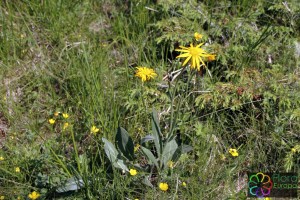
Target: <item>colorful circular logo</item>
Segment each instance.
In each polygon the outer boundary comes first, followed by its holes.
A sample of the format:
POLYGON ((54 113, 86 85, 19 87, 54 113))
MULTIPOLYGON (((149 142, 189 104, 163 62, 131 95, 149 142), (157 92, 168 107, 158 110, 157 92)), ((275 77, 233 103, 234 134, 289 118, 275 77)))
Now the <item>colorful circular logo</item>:
POLYGON ((248 186, 250 194, 259 198, 264 197, 269 195, 273 186, 273 183, 270 177, 271 176, 266 175, 261 172, 260 172, 250 176, 249 179, 248 186))

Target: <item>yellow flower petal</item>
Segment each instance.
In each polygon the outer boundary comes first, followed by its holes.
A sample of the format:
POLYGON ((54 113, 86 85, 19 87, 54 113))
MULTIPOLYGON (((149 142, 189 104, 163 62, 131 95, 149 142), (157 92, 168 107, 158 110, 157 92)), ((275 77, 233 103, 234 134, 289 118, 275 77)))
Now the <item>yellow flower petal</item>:
POLYGON ((47 121, 51 124, 54 124, 55 123, 55 119, 50 119, 47 121))
POLYGON ((202 35, 197 32, 194 33, 194 38, 198 41, 204 36, 202 35))
POLYGON ((155 71, 153 69, 145 67, 137 67, 137 70, 135 76, 141 78, 142 82, 148 81, 155 78, 157 75, 155 71))
POLYGON ((19 173, 20 172, 20 168, 18 167, 16 167, 15 170, 15 172, 19 173))
POLYGON ((159 184, 159 188, 163 191, 167 191, 168 189, 168 184, 163 182, 162 182, 159 184))
POLYGON ((131 168, 129 172, 131 176, 133 176, 137 175, 137 170, 133 169, 132 169, 131 168))
POLYGON ((64 113, 62 114, 63 118, 67 119, 69 116, 67 113, 64 113))
POLYGON ((38 192, 34 191, 32 193, 28 195, 29 198, 33 200, 35 200, 39 198, 40 196, 40 194, 38 192))
POLYGON ((200 48, 204 43, 201 43, 196 46, 193 46, 192 42, 190 45, 190 47, 186 47, 180 46, 181 49, 175 49, 175 51, 181 52, 183 53, 179 55, 175 58, 186 58, 183 63, 182 66, 185 66, 191 59, 191 61, 190 65, 192 69, 197 69, 199 72, 201 69, 201 65, 206 66, 202 58, 212 57, 212 54, 207 53, 204 49, 200 48))
POLYGON ((90 132, 96 135, 97 132, 99 132, 99 130, 96 126, 92 126, 90 131, 92 131, 90 132))

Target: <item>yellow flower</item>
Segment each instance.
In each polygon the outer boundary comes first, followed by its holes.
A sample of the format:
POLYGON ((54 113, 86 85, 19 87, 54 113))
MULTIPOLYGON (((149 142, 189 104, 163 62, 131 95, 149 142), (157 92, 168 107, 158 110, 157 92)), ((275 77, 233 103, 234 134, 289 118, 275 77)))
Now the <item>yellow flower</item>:
POLYGON ((40 196, 40 194, 38 192, 34 191, 32 193, 28 195, 29 198, 35 200, 39 198, 40 196))
POLYGON ((4 157, 0 156, 0 161, 3 161, 4 159, 4 157))
POLYGON ((92 126, 90 132, 91 130, 91 134, 92 132, 95 136, 98 131, 99 133, 99 130, 96 126, 92 126))
POLYGON ((140 146, 138 143, 134 148, 134 152, 139 151, 137 150, 141 147, 140 146))
POLYGON ((0 200, 4 200, 5 198, 5 196, 0 196, 0 200))
POLYGON ((18 195, 17 200, 21 200, 21 197, 19 196, 18 195))
POLYGON ((54 124, 55 123, 55 119, 52 119, 52 118, 48 120, 50 124, 54 124))
POLYGON ((159 185, 159 188, 163 191, 167 191, 168 189, 168 184, 166 183, 161 182, 159 185))
POLYGON ((133 176, 137 175, 137 170, 133 169, 130 169, 129 173, 131 173, 129 174, 133 176))
POLYGON ((16 167, 15 170, 15 172, 19 173, 20 172, 20 168, 18 167, 16 167))
POLYGON ((62 114, 63 118, 67 119, 69 116, 67 113, 64 113, 62 114))
POLYGON ((67 128, 69 125, 68 121, 67 123, 66 121, 63 125, 63 130, 67 129, 67 128))
POLYGON ((269 197, 267 197, 263 200, 271 200, 271 198, 269 197))
POLYGON ((186 182, 182 182, 182 186, 185 187, 187 186, 186 182))
POLYGON ((169 168, 173 169, 174 167, 174 162, 173 161, 169 161, 168 164, 169 168))
POLYGON ((145 67, 137 67, 137 70, 135 76, 141 78, 142 82, 149 81, 147 80, 154 79, 157 75, 153 69, 145 67))
POLYGON ((296 148, 293 148, 291 149, 292 153, 296 153, 297 149, 296 151, 296 148))
POLYGON ((204 36, 202 35, 197 32, 196 33, 195 31, 194 36, 197 42, 198 41, 204 36))
POLYGON ((236 149, 234 149, 230 148, 229 151, 229 152, 233 157, 237 157, 239 155, 236 149))
POLYGON ((216 55, 211 55, 207 57, 208 61, 212 61, 216 60, 216 55))
POLYGON ((203 60, 203 58, 207 58, 210 56, 212 56, 212 54, 208 54, 204 49, 200 48, 204 43, 202 43, 194 47, 193 44, 190 44, 190 47, 188 47, 180 46, 181 49, 175 49, 175 51, 183 52, 184 53, 176 57, 179 58, 186 58, 182 65, 186 65, 192 58, 191 63, 191 68, 194 69, 196 68, 199 72, 201 66, 206 66, 203 60))
POLYGON ((55 118, 56 117, 60 115, 58 114, 62 113, 58 111, 54 113, 55 118))

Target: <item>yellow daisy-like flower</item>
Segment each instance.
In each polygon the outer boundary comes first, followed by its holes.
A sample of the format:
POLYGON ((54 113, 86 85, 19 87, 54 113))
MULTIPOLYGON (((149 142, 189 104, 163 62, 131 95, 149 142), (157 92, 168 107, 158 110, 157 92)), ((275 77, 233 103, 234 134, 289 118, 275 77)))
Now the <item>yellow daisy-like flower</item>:
POLYGON ((99 133, 99 130, 96 126, 92 126, 90 132, 91 130, 91 134, 92 132, 95 136, 98 131, 99 133))
POLYGON ((0 161, 3 161, 4 159, 4 157, 0 156, 0 161))
POLYGON ((66 121, 63 125, 63 130, 67 129, 69 125, 68 121, 67 123, 66 121))
POLYGON ((186 182, 182 182, 182 186, 185 187, 187 186, 186 182))
POLYGON ((234 149, 230 148, 229 151, 229 152, 233 157, 237 157, 239 155, 236 149, 234 149))
POLYGON ((181 49, 175 49, 175 51, 183 52, 184 53, 176 57, 179 58, 186 58, 182 65, 184 66, 185 65, 191 60, 191 68, 193 69, 197 69, 199 72, 201 66, 206 66, 203 60, 203 58, 208 58, 209 56, 213 56, 213 54, 211 54, 207 53, 204 49, 200 48, 204 43, 200 43, 199 45, 195 46, 192 45, 194 44, 190 44, 190 47, 188 47, 180 46, 181 49))
POLYGON ((159 188, 163 191, 167 191, 168 189, 168 184, 163 182, 162 182, 159 184, 159 188))
POLYGON ((20 168, 18 167, 16 167, 15 170, 15 172, 19 173, 20 172, 20 168))
POLYGON ((38 192, 34 191, 32 193, 28 195, 29 198, 33 200, 35 200, 39 198, 40 196, 40 194, 38 192))
POLYGON ((194 38, 197 40, 195 41, 199 41, 203 36, 204 35, 197 33, 199 32, 195 32, 194 34, 194 38))
POLYGON ((47 121, 51 124, 54 124, 55 123, 55 119, 50 119, 47 121))
POLYGON ((132 169, 131 168, 129 172, 131 176, 133 176, 137 175, 137 170, 133 169, 132 169))
POLYGON ((64 113, 62 114, 63 118, 67 119, 69 116, 67 113, 64 113))
POLYGON ((148 81, 155 78, 157 75, 153 69, 145 67, 137 67, 137 70, 135 76, 141 78, 142 82, 148 81))

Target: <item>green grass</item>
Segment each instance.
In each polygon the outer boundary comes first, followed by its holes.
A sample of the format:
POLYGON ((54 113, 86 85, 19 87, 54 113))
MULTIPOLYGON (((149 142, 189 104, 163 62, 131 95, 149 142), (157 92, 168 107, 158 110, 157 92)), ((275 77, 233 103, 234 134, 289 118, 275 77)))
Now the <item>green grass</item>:
MULTIPOLYGON (((21 1, 1 1, 0 9, 0 157, 4 158, 0 163, 0 195, 8 199, 29 199, 27 195, 34 191, 41 193, 40 199, 247 199, 247 172, 293 172, 299 174, 300 131, 300 72, 299 68, 300 8, 298 1, 281 2, 275 1, 212 1, 174 0, 162 1, 136 0, 122 1, 118 0, 50 1, 25 0, 21 1), (151 181, 153 187, 143 184, 143 178, 150 173, 146 170, 139 170, 137 176, 131 176, 112 166, 105 152, 102 136, 114 144, 116 132, 119 126, 124 127, 137 145, 144 136, 151 134, 151 119, 152 107, 158 111, 163 138, 174 135, 178 144, 185 144, 193 147, 192 151, 181 156, 173 169, 166 167, 153 174, 151 181), (204 49, 217 55, 216 60, 207 63, 207 67, 199 73, 188 68, 173 81, 169 81, 166 76, 183 67, 175 49, 197 42, 192 38, 195 32, 203 34, 204 49), (150 67, 159 75, 154 79, 144 83, 134 74, 138 66, 150 67), (57 192, 66 183, 70 183, 70 178, 81 179, 85 186, 75 191, 57 192), (159 189, 158 182, 168 182, 169 190, 164 192, 159 189), (231 148, 238 149, 239 157, 233 157, 227 151, 231 148), (97 134, 92 134, 90 130, 93 125, 100 129, 97 134), (68 113, 69 117, 55 116, 55 112, 68 113), (57 119, 53 125, 48 122, 52 118, 57 119), (187 182, 187 187, 182 186, 182 182, 187 182), (70 124, 63 130, 64 123, 70 124), (20 166, 20 173, 14 170, 20 166)), ((150 162, 139 149, 136 153, 134 163, 150 162)), ((153 142, 146 145, 156 155, 153 142)), ((132 163, 127 166, 133 168, 132 163)))

